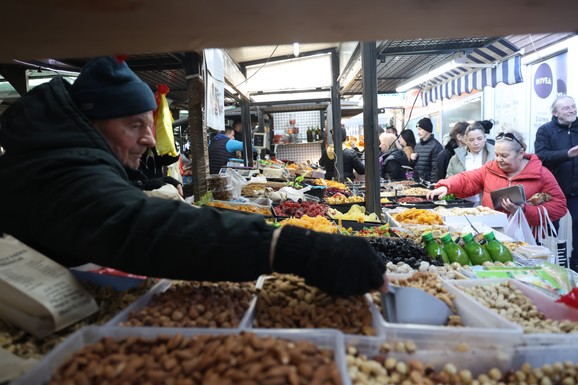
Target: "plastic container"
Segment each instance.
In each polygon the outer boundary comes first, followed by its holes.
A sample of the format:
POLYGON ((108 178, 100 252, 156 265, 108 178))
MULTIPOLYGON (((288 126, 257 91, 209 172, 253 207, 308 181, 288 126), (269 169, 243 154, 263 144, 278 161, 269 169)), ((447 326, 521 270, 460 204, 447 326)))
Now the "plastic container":
MULTIPOLYGON (((419 349, 435 349, 451 347, 457 349, 465 345, 475 343, 481 346, 516 346, 522 343, 523 332, 521 327, 505 319, 458 290, 446 281, 441 281, 446 290, 455 295, 454 304, 457 314, 461 317, 464 327, 436 326, 409 324, 396 324, 387 322, 380 313, 382 332, 389 341, 405 341, 410 340, 414 341, 419 349)), ((412 275, 386 274, 392 283, 397 279, 407 278, 412 275)))
POLYGON ((513 258, 509 249, 495 238, 493 231, 490 231, 483 234, 487 242, 485 247, 493 261, 496 262, 501 262, 503 263, 513 261, 513 258))
MULTIPOLYGON (((130 305, 105 324, 111 326, 121 326, 120 324, 127 321, 132 313, 136 312, 146 307, 150 303, 154 296, 168 290, 172 285, 172 281, 165 280, 162 285, 157 285, 146 294, 130 305)), ((254 307, 257 299, 255 295, 250 302, 247 310, 237 327, 242 328, 246 328, 251 327, 250 314, 249 310, 254 307)), ((260 277, 257 281, 255 285, 257 289, 261 288, 263 283, 263 277, 260 277)))
POLYGON ((463 248, 454 242, 449 233, 444 233, 440 238, 443 243, 443 249, 451 263, 458 263, 463 266, 468 265, 472 265, 467 254, 463 248))
POLYGON ((227 201, 233 198, 233 192, 234 188, 231 186, 229 187, 221 188, 213 190, 212 193, 213 199, 218 200, 222 200, 227 201))
POLYGON ((210 190, 223 189, 227 187, 230 183, 230 179, 229 175, 225 174, 213 174, 211 175, 210 175, 206 178, 209 191, 210 190))
POLYGON ((422 237, 425 244, 425 249, 427 253, 431 258, 435 260, 439 255, 445 263, 451 263, 446 253, 443 249, 441 245, 434 240, 433 235, 431 231, 427 231, 422 234, 422 237))
MULTIPOLYGON (((449 291, 453 288, 452 293, 456 293, 456 295, 464 295, 502 319, 512 325, 520 326, 499 315, 495 312, 485 307, 468 295, 456 288, 459 286, 470 288, 481 285, 486 285, 499 284, 503 282, 510 282, 520 290, 525 296, 531 300, 539 311, 545 314, 546 318, 556 320, 569 320, 578 322, 578 310, 565 305, 561 303, 556 303, 554 298, 520 281, 508 279, 483 279, 479 280, 472 280, 454 281, 447 283, 449 291)), ((578 345, 578 333, 561 333, 557 334, 549 333, 523 333, 523 344, 531 346, 544 345, 578 345)))
MULTIPOLYGON (((105 326, 101 327, 87 327, 76 332, 56 348, 28 373, 11 383, 11 385, 46 385, 55 371, 78 350, 105 337, 116 339, 131 337, 156 338, 161 335, 169 337, 179 333, 187 337, 191 337, 199 335, 221 335, 240 334, 244 329, 210 329, 158 328, 132 328, 105 326)), ((344 385, 351 385, 347 374, 344 350, 344 341, 342 333, 335 330, 323 329, 310 330, 254 329, 249 332, 263 337, 267 336, 292 340, 305 340, 313 342, 316 346, 322 349, 331 349, 334 353, 334 359, 341 375, 344 385)))
MULTIPOLYGON (((370 312, 372 316, 372 325, 375 331, 377 336, 383 335, 383 328, 382 326, 383 318, 381 315, 379 310, 373 301, 370 294, 366 294, 365 297, 370 312)), ((246 322, 247 327, 253 328, 254 323, 256 316, 256 310, 258 298, 257 294, 257 298, 251 302, 246 319, 244 318, 246 322)), ((265 280, 271 278, 270 276, 263 276, 259 279, 263 279, 260 288, 265 281, 265 280)), ((375 338, 372 336, 368 336, 356 335, 357 337, 362 338, 375 338)), ((304 328, 296 328, 292 330, 311 330, 304 328)), ((345 335, 352 335, 350 334, 342 333, 345 335)), ((318 329, 312 329, 315 330, 320 330, 318 329)))
POLYGON ((492 262, 492 260, 486 249, 481 246, 480 244, 475 241, 471 233, 468 232, 461 237, 465 243, 463 248, 466 252, 469 258, 473 265, 481 265, 485 262, 492 262))

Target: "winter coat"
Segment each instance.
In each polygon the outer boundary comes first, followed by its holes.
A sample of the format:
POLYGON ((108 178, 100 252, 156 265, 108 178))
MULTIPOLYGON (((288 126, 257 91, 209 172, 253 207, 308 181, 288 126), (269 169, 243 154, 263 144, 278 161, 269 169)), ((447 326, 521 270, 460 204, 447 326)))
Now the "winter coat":
POLYGON ((260 274, 271 272, 269 257, 273 227, 266 224, 263 217, 221 212, 209 207, 198 209, 184 202, 150 197, 130 184, 125 168, 114 155, 104 138, 74 104, 69 95, 70 85, 60 77, 37 87, 8 108, 0 118, 0 144, 6 151, 0 158, 0 232, 6 232, 63 265, 79 265, 89 262, 147 276, 192 280, 255 280, 260 274))
POLYGON ((544 166, 548 168, 555 176, 562 190, 566 196, 578 196, 578 157, 568 157, 568 150, 578 144, 578 118, 570 125, 560 125, 556 117, 552 117, 551 121, 543 125, 538 129, 534 146, 536 155, 540 158, 544 166))
MULTIPOLYGON (((446 177, 461 173, 461 172, 466 171, 465 166, 466 161, 466 157, 469 151, 466 147, 460 147, 455 150, 455 154, 450 160, 447 168, 446 177)), ((488 143, 487 142, 482 151, 482 165, 486 164, 489 161, 494 160, 494 146, 488 143)))
POLYGON ((387 151, 382 155, 380 157, 379 162, 381 166, 380 176, 387 180, 392 180, 397 181, 406 179, 406 170, 401 166, 409 166, 409 162, 405 153, 401 150, 396 148, 387 151))
POLYGON ((350 148, 343 148, 343 170, 345 179, 350 178, 348 179, 354 180, 355 178, 353 171, 354 170, 360 175, 364 175, 365 171, 365 166, 363 162, 354 150, 350 148))
MULTIPOLYGON (((493 209, 491 191, 514 185, 523 185, 526 197, 530 197, 537 193, 543 192, 551 194, 551 200, 542 204, 547 210, 551 220, 556 221, 566 214, 567 210, 566 199, 556 180, 550 171, 544 167, 538 157, 532 154, 526 154, 525 158, 530 161, 521 172, 510 180, 506 174, 499 168, 496 161, 491 161, 479 168, 469 171, 465 171, 438 182, 435 187, 444 186, 448 188, 448 193, 452 193, 461 198, 483 193, 482 200, 482 205, 493 209)), ((538 208, 526 203, 524 212, 531 227, 539 225, 539 217, 538 208)))
POLYGON ((414 165, 414 170, 417 174, 418 178, 428 181, 435 182, 437 174, 437 155, 443 150, 443 146, 435 138, 433 134, 425 141, 421 140, 416 145, 414 150, 417 155, 414 165))
POLYGON ((226 166, 229 159, 234 157, 236 155, 234 153, 227 150, 227 144, 231 139, 226 135, 222 134, 218 134, 211 142, 208 148, 209 164, 210 174, 218 174, 220 169, 225 166, 226 166))

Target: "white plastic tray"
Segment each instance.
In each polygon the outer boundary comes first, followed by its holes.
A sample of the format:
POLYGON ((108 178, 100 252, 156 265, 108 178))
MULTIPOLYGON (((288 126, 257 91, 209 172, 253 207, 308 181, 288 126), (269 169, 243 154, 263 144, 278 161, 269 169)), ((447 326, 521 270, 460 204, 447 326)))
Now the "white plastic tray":
MULTIPOLYGON (((556 303, 554 298, 520 281, 508 279, 483 279, 481 280, 475 280, 453 281, 449 285, 459 286, 471 288, 475 286, 497 284, 509 281, 519 289, 527 297, 531 300, 539 311, 545 314, 547 318, 555 320, 565 320, 578 321, 578 310, 572 308, 560 303, 556 303)), ((531 346, 536 345, 565 345, 570 344, 574 345, 578 344, 578 333, 524 333, 523 338, 524 343, 531 346)), ((475 301, 473 298, 456 288, 453 289, 475 301)), ((510 323, 512 323, 493 311, 491 312, 510 323)), ((478 302, 479 306, 485 307, 478 302)))
MULTIPOLYGON (((375 331, 377 336, 383 335, 381 324, 383 319, 376 305, 374 304, 370 295, 366 293, 365 298, 368 304, 369 309, 372 315, 372 325, 375 331)), ((256 307, 258 298, 258 294, 251 302, 249 309, 243 319, 243 323, 244 327, 252 328, 255 319, 256 313, 256 307)), ((373 336, 368 336, 354 335, 361 338, 373 338, 373 336)), ((262 276, 263 280, 260 287, 261 287, 265 279, 270 278, 270 276, 262 276)), ((294 329, 297 330, 310 330, 308 329, 294 329)), ((312 330, 318 330, 317 328, 312 330)), ((349 335, 344 333, 342 334, 349 335)))
MULTIPOLYGON (((523 332, 520 326, 506 320, 459 291, 446 281, 440 279, 446 290, 455 296, 454 303, 457 313, 461 317, 464 327, 419 325, 415 324, 401 324, 388 322, 380 314, 383 333, 390 341, 398 341, 413 340, 420 349, 427 349, 455 347, 474 343, 480 346, 490 347, 494 346, 505 347, 513 347, 521 343, 523 332)), ((388 274, 389 280, 407 278, 412 275, 404 275, 388 274)))
MULTIPOLYGON (((136 312, 144 308, 150 303, 154 296, 165 291, 171 287, 173 281, 165 280, 164 284, 162 285, 157 284, 146 294, 134 302, 105 324, 109 326, 121 326, 120 324, 127 321, 132 313, 136 312)), ((249 316, 250 318, 249 310, 256 302, 256 296, 254 295, 249 304, 248 308, 237 327, 242 328, 250 327, 249 316)), ((260 276, 256 283, 256 288, 262 287, 263 280, 263 276, 260 276)))
MULTIPOLYGON (((207 329, 185 328, 156 328, 136 327, 132 328, 108 326, 96 327, 92 326, 81 329, 72 335, 55 349, 30 371, 15 381, 10 385, 43 385, 47 383, 58 368, 78 350, 105 337, 117 339, 128 337, 137 337, 154 338, 160 335, 171 336, 180 333, 187 337, 199 335, 210 335, 237 334, 241 333, 243 329, 207 329)), ((334 351, 334 358, 343 380, 344 385, 350 385, 351 383, 347 374, 345 359, 343 334, 338 331, 330 329, 301 330, 291 329, 254 329, 249 332, 262 336, 268 336, 292 340, 306 340, 312 342, 321 349, 330 349, 334 351)))

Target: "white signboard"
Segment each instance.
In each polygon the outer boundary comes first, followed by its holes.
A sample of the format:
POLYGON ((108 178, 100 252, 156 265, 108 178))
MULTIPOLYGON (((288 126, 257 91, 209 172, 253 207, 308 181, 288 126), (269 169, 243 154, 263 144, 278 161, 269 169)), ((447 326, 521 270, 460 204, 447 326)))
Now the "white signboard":
POLYGON ((219 49, 207 49, 203 51, 206 77, 205 86, 205 106, 206 122, 207 126, 219 131, 225 129, 224 102, 224 69, 223 52, 219 49))

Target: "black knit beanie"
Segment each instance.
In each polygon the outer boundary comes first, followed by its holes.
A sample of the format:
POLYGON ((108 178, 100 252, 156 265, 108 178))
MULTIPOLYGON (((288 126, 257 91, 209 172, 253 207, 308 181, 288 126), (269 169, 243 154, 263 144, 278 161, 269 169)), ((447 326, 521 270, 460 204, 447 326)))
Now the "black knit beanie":
POLYGON ((98 57, 86 63, 78 77, 71 87, 70 95, 75 103, 90 120, 110 119, 135 115, 150 111, 155 111, 157 106, 154 95, 150 87, 139 78, 128 66, 124 60, 113 57, 98 57))

